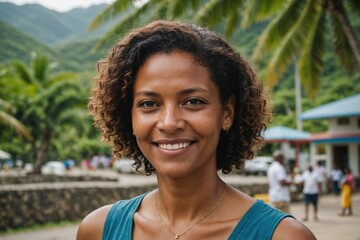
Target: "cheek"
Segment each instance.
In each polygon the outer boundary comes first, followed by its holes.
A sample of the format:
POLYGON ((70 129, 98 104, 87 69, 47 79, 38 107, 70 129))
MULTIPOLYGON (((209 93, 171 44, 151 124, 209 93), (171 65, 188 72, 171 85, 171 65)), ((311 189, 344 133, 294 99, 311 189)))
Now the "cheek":
POLYGON ((136 111, 133 111, 132 116, 132 121, 133 131, 136 137, 137 138, 141 138, 149 133, 154 124, 154 120, 149 116, 146 116, 142 114, 137 113, 136 111))
POLYGON ((222 125, 220 119, 217 119, 214 114, 208 114, 210 115, 198 116, 195 117, 191 120, 188 121, 192 123, 193 128, 200 134, 204 136, 208 135, 210 136, 219 135, 221 128, 222 125))
POLYGON ((138 133, 142 132, 141 130, 142 122, 141 118, 135 113, 135 115, 133 112, 132 117, 132 121, 133 131, 136 136, 138 135, 138 133))

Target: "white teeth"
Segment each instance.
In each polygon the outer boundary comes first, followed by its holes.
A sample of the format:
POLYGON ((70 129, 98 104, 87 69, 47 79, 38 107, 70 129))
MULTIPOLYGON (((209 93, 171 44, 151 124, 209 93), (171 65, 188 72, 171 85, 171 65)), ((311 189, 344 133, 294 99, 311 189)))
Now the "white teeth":
POLYGON ((159 147, 165 150, 176 150, 188 147, 190 144, 188 141, 187 143, 183 143, 171 144, 159 144, 159 147))

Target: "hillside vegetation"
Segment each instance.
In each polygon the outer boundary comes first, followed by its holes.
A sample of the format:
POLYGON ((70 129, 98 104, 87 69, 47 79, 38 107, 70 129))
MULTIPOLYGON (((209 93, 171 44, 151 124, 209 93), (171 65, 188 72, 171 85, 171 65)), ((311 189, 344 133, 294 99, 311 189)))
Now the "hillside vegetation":
MULTIPOLYGON (((7 23, 0 22, 0 63, 8 62, 15 59, 28 61, 32 51, 37 51, 44 55, 48 55, 50 59, 58 64, 57 71, 71 71, 79 73, 84 73, 88 76, 94 74, 96 62, 107 54, 111 45, 105 45, 100 49, 94 50, 98 39, 104 31, 109 30, 115 21, 109 23, 95 32, 88 33, 87 28, 95 16, 103 9, 106 5, 95 5, 86 9, 80 8, 64 13, 54 11, 35 4, 28 4, 20 6, 9 3, 0 3, 0 18, 7 23)), ((309 99, 303 92, 303 111, 325 103, 355 94, 360 92, 360 76, 359 72, 350 76, 341 68, 328 45, 329 50, 325 58, 322 84, 318 96, 314 99, 309 99)), ((294 70, 290 69, 279 83, 271 92, 272 99, 276 115, 272 124, 283 124, 291 127, 295 127, 294 74, 294 70)), ((249 59, 258 37, 267 23, 260 23, 245 29, 237 29, 231 39, 235 47, 243 54, 245 58, 249 59)), ((360 20, 355 18, 353 22, 355 31, 360 29, 360 20)), ((263 66, 256 66, 261 77, 264 77, 263 66)), ((313 125, 305 123, 305 130, 313 130, 313 125)), ((320 123, 321 128, 317 131, 324 129, 324 125, 320 123)), ((221 27, 216 31, 221 31, 221 27)))
POLYGON ((39 42, 49 45, 58 45, 75 41, 80 41, 99 38, 113 23, 110 23, 92 32, 87 31, 89 25, 92 20, 106 5, 105 4, 95 5, 85 9, 83 8, 77 8, 67 12, 59 12, 45 8, 37 4, 27 4, 20 6, 6 2, 0 2, 0 20, 31 36, 39 42))
POLYGON ((36 51, 48 55, 52 57, 56 56, 56 52, 49 47, 37 41, 28 35, 1 21, 0 22, 0 63, 2 63, 17 59, 24 60, 22 61, 28 62, 30 59, 30 51, 36 51))

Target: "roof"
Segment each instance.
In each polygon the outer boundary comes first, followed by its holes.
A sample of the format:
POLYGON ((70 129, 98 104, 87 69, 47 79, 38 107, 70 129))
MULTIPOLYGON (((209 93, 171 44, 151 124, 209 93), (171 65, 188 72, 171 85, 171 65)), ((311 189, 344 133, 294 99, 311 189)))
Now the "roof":
POLYGON ((334 118, 343 117, 360 116, 360 93, 355 95, 329 103, 313 109, 306 111, 305 112, 301 114, 300 118, 304 120, 317 119, 334 118))
POLYGON ((270 142, 281 142, 285 141, 300 142, 306 142, 310 141, 310 133, 290 128, 283 126, 276 126, 265 130, 264 135, 263 134, 265 141, 270 142))
POLYGON ((340 134, 334 134, 326 132, 322 132, 324 133, 315 133, 310 136, 311 142, 319 144, 322 143, 360 143, 360 133, 340 134))

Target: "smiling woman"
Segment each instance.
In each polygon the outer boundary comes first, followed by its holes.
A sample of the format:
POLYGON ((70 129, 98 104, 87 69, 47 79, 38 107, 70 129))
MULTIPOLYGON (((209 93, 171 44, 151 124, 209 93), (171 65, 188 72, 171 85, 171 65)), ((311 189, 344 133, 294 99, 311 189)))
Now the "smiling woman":
POLYGON ((270 119, 270 111, 266 95, 255 73, 247 62, 227 43, 214 33, 198 26, 176 22, 157 21, 139 29, 135 29, 113 47, 107 58, 98 63, 99 74, 95 79, 89 103, 89 109, 104 138, 112 147, 115 157, 125 157, 134 159, 136 168, 144 167, 146 174, 156 173, 159 188, 129 200, 122 200, 94 211, 85 218, 79 227, 77 239, 171 239, 286 239, 291 235, 294 240, 303 239, 315 239, 312 233, 303 225, 290 216, 252 198, 224 183, 218 175, 218 169, 227 174, 234 168, 242 168, 245 159, 251 159, 262 142, 261 133, 270 119))
POLYGON ((149 57, 138 71, 133 89, 134 95, 132 114, 132 124, 139 148, 159 174, 164 174, 166 169, 172 171, 173 177, 191 173, 199 168, 216 169, 216 155, 208 149, 216 149, 221 130, 232 124, 234 108, 232 101, 223 107, 220 98, 219 91, 215 83, 211 80, 207 69, 196 63, 191 54, 177 50, 167 53, 158 53, 149 57))

